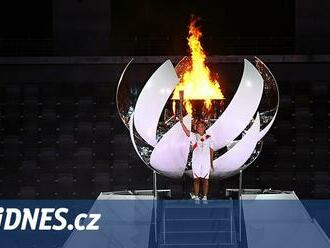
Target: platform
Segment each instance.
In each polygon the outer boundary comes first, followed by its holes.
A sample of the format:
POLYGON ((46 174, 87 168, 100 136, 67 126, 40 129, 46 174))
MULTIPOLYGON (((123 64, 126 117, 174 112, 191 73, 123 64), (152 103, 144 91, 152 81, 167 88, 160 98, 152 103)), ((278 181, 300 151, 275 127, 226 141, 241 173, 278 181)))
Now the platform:
POLYGON ((294 247, 305 248, 315 247, 320 248, 330 248, 330 243, 328 238, 316 219, 311 218, 311 217, 302 203, 298 198, 294 192, 287 192, 283 193, 257 194, 243 194, 242 199, 243 223, 245 226, 245 230, 246 246, 256 248, 273 247, 290 248, 294 247))
POLYGON ((208 247, 231 248, 250 248, 279 247, 290 248, 294 247, 305 248, 315 247, 322 248, 330 248, 330 243, 326 234, 316 220, 310 216, 303 204, 293 192, 286 192, 268 191, 261 195, 259 190, 245 190, 246 194, 241 195, 242 201, 232 200, 209 200, 207 204, 190 200, 156 200, 150 191, 132 192, 128 191, 116 192, 105 192, 101 193, 89 213, 97 212, 102 214, 102 220, 100 224, 100 230, 96 232, 73 232, 65 244, 64 248, 87 247, 148 247, 153 248, 160 247, 179 248, 192 247, 204 248, 208 247), (239 212, 240 206, 242 211, 240 217, 239 212))

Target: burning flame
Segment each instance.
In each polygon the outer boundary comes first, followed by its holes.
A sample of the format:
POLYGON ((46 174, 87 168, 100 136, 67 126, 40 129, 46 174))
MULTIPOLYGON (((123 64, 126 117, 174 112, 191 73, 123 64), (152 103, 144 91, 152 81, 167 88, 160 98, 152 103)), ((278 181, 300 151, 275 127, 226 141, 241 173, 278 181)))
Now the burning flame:
POLYGON ((191 63, 191 67, 185 71, 180 79, 180 83, 176 87, 174 91, 172 99, 177 101, 179 98, 179 92, 182 91, 184 92, 184 106, 187 112, 191 114, 192 112, 192 103, 188 100, 204 100, 204 106, 209 110, 212 106, 212 100, 218 100, 225 99, 221 91, 219 83, 216 79, 212 79, 210 70, 205 63, 206 55, 201 44, 200 40, 202 33, 196 25, 197 19, 192 18, 189 28, 188 44, 190 49, 191 63))

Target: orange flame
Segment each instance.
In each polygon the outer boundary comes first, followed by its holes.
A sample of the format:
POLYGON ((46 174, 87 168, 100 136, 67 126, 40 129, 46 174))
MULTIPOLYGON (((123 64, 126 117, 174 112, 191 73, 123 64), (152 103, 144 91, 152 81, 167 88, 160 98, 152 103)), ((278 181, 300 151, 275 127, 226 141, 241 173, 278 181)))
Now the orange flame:
POLYGON ((202 33, 196 25, 197 19, 193 18, 190 23, 189 28, 188 44, 190 49, 191 63, 191 67, 185 71, 180 79, 180 83, 176 87, 174 91, 172 99, 177 101, 179 98, 179 91, 184 91, 184 105, 187 112, 191 114, 192 112, 192 103, 188 100, 204 100, 204 106, 209 110, 212 106, 212 100, 218 100, 225 99, 221 91, 219 83, 217 80, 211 78, 211 73, 209 69, 205 63, 206 55, 201 44, 200 40, 202 33))

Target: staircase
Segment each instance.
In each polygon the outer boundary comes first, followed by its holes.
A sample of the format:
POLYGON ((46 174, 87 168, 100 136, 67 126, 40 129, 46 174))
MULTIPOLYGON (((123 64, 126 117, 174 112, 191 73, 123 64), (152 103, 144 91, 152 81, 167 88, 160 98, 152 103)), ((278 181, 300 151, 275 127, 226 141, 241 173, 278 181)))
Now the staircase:
POLYGON ((202 201, 198 204, 193 201, 163 201, 159 216, 158 225, 158 247, 174 248, 181 247, 179 248, 193 247, 204 248, 208 247, 231 248, 237 248, 237 240, 234 223, 233 212, 233 205, 232 201, 220 201, 208 201, 208 204, 203 204, 202 201))

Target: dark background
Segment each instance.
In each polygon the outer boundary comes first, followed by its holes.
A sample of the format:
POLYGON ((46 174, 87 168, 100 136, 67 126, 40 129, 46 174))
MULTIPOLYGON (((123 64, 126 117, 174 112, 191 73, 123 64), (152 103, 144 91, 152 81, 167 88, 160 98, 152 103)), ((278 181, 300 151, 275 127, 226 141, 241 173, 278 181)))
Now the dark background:
MULTIPOLYGON (((243 58, 258 55, 271 69, 278 81, 280 92, 280 111, 274 126, 264 139, 264 147, 260 157, 244 174, 244 188, 271 188, 283 190, 295 190, 300 198, 328 198, 330 194, 329 163, 329 84, 330 58, 329 53, 330 31, 330 3, 325 0, 230 1, 159 1, 61 0, 28 2, 16 1, 3 1, 0 5, 0 104, 1 111, 0 128, 0 198, 94 198, 102 191, 130 189, 150 189, 152 185, 152 172, 141 163, 130 143, 127 131, 116 115, 115 92, 120 73, 131 57, 135 57, 135 79, 137 84, 143 84, 157 67, 168 57, 175 63, 187 53, 187 27, 192 13, 200 17, 199 23, 203 32, 202 43, 208 55, 210 65, 218 71, 223 81, 224 90, 230 95, 235 91, 241 74, 243 58)), ((214 197, 222 196, 225 189, 239 186, 236 176, 225 180, 211 182, 211 192, 214 197)), ((159 176, 159 188, 172 188, 174 196, 181 197, 183 193, 182 181, 169 179, 159 176)))
POLYGON ((8 56, 65 55, 171 55, 184 54, 187 49, 186 44, 187 26, 192 15, 200 17, 200 24, 203 28, 205 49, 211 54, 231 54, 270 53, 281 53, 294 52, 296 10, 295 1, 290 0, 268 1, 200 1, 192 0, 172 1, 154 1, 150 0, 142 1, 114 1, 68 0, 23 2, 16 0, 12 1, 2 1, 0 8, 0 38, 3 43, 1 53, 8 56))

